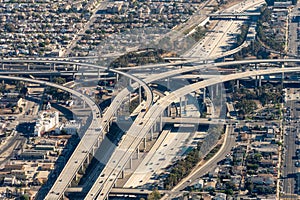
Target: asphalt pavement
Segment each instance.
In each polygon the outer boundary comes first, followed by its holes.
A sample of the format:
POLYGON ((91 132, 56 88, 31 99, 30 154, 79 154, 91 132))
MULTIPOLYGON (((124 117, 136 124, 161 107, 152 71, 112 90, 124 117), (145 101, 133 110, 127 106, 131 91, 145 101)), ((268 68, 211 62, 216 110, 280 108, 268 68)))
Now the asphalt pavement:
MULTIPOLYGON (((296 137, 298 133, 300 130, 300 124, 298 119, 297 119, 300 114, 300 105, 297 100, 291 100, 286 102, 286 111, 284 117, 284 153, 283 176, 283 194, 288 195, 292 194, 296 194, 298 191, 298 189, 295 183, 296 174, 298 171, 298 167, 295 166, 296 161, 300 160, 296 158, 296 150, 300 147, 296 143, 296 137)), ((288 93, 293 93, 293 91, 289 89, 288 93)))
MULTIPOLYGON (((236 134, 234 134, 234 127, 232 126, 228 126, 228 129, 227 138, 224 142, 223 148, 222 151, 218 151, 221 153, 218 153, 208 161, 194 173, 193 173, 187 178, 188 180, 177 186, 171 191, 175 192, 175 193, 185 189, 188 186, 196 184, 199 180, 201 176, 205 175, 207 173, 212 171, 216 168, 218 164, 217 163, 226 157, 227 154, 230 153, 232 147, 235 146, 236 142, 236 134)), ((173 198, 173 196, 172 196, 168 198, 173 198)))

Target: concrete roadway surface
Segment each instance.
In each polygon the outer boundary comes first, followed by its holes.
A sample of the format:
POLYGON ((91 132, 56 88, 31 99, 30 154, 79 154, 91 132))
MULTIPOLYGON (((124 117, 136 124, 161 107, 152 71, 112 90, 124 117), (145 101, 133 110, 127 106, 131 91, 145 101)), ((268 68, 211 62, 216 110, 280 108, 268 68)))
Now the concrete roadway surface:
POLYGON ((289 68, 274 68, 265 70, 249 71, 235 74, 225 75, 221 77, 215 78, 210 79, 195 83, 181 88, 173 92, 161 99, 155 104, 151 107, 145 115, 139 115, 134 122, 128 131, 125 137, 117 149, 114 153, 104 169, 92 188, 89 192, 85 199, 95 199, 100 193, 100 199, 106 198, 108 194, 125 165, 133 154, 145 135, 149 132, 153 125, 156 121, 160 117, 162 112, 173 102, 179 97, 186 95, 195 90, 228 81, 242 78, 247 77, 268 74, 281 73, 282 71, 286 72, 290 72, 299 71, 299 67, 289 68))
MULTIPOLYGON (((208 32, 205 37, 198 42, 193 48, 184 54, 184 57, 198 57, 202 58, 213 57, 221 56, 227 49, 224 47, 232 46, 232 44, 236 43, 235 39, 236 37, 235 35, 239 33, 239 27, 245 22, 241 20, 219 20, 216 25, 211 32, 208 32)), ((235 5, 225 10, 222 12, 229 13, 233 12, 237 13, 246 11, 250 11, 255 10, 259 6, 266 2, 263 0, 248 0, 235 5)))
MULTIPOLYGON (((217 163, 226 157, 226 156, 236 144, 236 134, 234 134, 234 128, 231 126, 227 126, 228 130, 226 130, 225 136, 226 138, 220 150, 209 160, 202 166, 185 178, 176 186, 170 191, 174 192, 178 192, 184 190, 187 186, 195 184, 199 181, 200 177, 201 177, 207 173, 212 171, 216 168, 218 164, 217 163)), ((171 196, 168 198, 173 198, 176 196, 171 196)))
POLYGON ((147 185, 150 185, 158 181, 154 174, 158 175, 165 171, 164 168, 171 164, 173 159, 177 159, 181 157, 184 153, 184 149, 191 146, 192 139, 195 134, 193 134, 195 127, 177 127, 170 130, 163 130, 159 137, 151 149, 135 171, 134 172, 123 187, 129 188, 132 187, 134 188, 140 186, 147 188, 147 185))
POLYGON ((99 120, 96 113, 100 111, 96 104, 92 100, 86 96, 78 92, 68 88, 52 83, 46 81, 36 80, 20 77, 0 76, 0 79, 9 80, 14 80, 30 82, 57 88, 69 92, 75 96, 79 97, 87 103, 90 108, 94 111, 92 114, 92 121, 88 129, 83 137, 81 141, 78 145, 75 150, 76 154, 72 154, 65 167, 59 176, 57 180, 53 186, 52 185, 51 191, 45 199, 60 199, 63 193, 70 182, 76 174, 84 161, 88 156, 87 152, 90 148, 95 142, 95 137, 96 139, 101 135, 97 133, 99 128, 99 120))

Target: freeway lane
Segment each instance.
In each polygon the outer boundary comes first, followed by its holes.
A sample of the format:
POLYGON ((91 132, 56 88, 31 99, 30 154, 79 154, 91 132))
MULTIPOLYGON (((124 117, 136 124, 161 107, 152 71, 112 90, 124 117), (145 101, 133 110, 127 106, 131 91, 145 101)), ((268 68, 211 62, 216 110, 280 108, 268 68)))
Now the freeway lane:
MULTIPOLYGON (((90 99, 86 96, 84 96, 80 93, 65 87, 51 83, 48 83, 44 81, 36 81, 30 79, 20 78, 15 77, 15 80, 22 80, 46 85, 58 88, 69 92, 81 98, 88 104, 92 111, 92 122, 89 128, 83 137, 59 176, 52 187, 49 194, 46 197, 46 199, 60 199, 63 195, 64 192, 75 176, 83 162, 85 161, 89 153, 98 141, 101 135, 103 136, 103 130, 109 126, 109 122, 119 106, 122 104, 123 97, 118 94, 119 98, 115 98, 112 104, 101 120, 98 118, 96 113, 100 113, 98 106, 90 99)), ((14 59, 12 60, 2 59, 0 62, 7 63, 39 63, 43 62, 45 63, 68 64, 77 65, 99 69, 108 70, 125 76, 136 81, 135 85, 139 85, 145 89, 147 96, 146 107, 150 107, 152 103, 153 99, 152 91, 145 83, 145 82, 132 75, 112 69, 110 69, 92 64, 73 62, 54 60, 38 59, 34 60, 14 59)), ((131 85, 122 91, 126 94, 132 91, 131 85)), ((6 76, 1 76, 1 78, 6 79, 12 79, 6 76)))
MULTIPOLYGON (((65 167, 61 173, 58 178, 61 184, 57 184, 52 189, 53 193, 47 198, 51 199, 55 199, 60 198, 68 185, 63 181, 68 181, 69 179, 73 179, 82 164, 89 155, 85 152, 89 150, 86 144, 80 142, 77 147, 75 151, 78 154, 72 154, 67 164, 67 171, 65 167)), ((82 139, 83 140, 92 144, 94 144, 95 140, 95 135, 100 135, 95 130, 100 120, 96 116, 96 112, 100 112, 98 106, 89 98, 74 90, 52 83, 44 81, 36 80, 20 77, 0 76, 0 79, 9 80, 13 80, 30 82, 57 88, 68 92, 80 98, 87 103, 89 107, 93 110, 92 115, 92 121, 87 132, 85 134, 82 139)))
MULTIPOLYGON (((133 75, 129 74, 125 72, 120 71, 116 69, 111 69, 107 67, 101 66, 95 64, 87 63, 83 63, 71 61, 56 60, 44 59, 31 59, 33 60, 25 59, 0 59, 0 63, 45 63, 60 64, 73 65, 77 65, 83 67, 87 67, 102 70, 107 70, 124 76, 137 82, 142 87, 143 87, 146 92, 147 96, 146 106, 149 107, 152 103, 153 98, 151 89, 146 85, 146 83, 133 75)), ((170 66, 170 63, 166 63, 169 64, 170 66)))
POLYGON ((179 97, 186 95, 195 90, 228 81, 251 76, 270 74, 293 72, 299 71, 300 67, 295 67, 291 68, 279 68, 264 70, 251 71, 221 76, 214 78, 195 83, 181 88, 173 92, 161 99, 149 109, 149 111, 142 117, 139 115, 134 122, 126 134, 130 137, 125 137, 117 150, 112 156, 107 165, 86 197, 86 199, 93 199, 97 198, 96 196, 100 193, 99 199, 103 199, 106 198, 108 194, 125 165, 135 151, 142 139, 150 130, 156 121, 167 107, 179 97))
POLYGON ((217 154, 216 154, 202 166, 197 169, 197 170, 193 172, 170 191, 175 192, 180 191, 187 187, 187 186, 195 184, 199 179, 199 177, 200 177, 211 171, 212 171, 217 167, 217 163, 223 159, 225 158, 226 154, 230 153, 232 147, 235 146, 236 142, 236 135, 232 135, 233 131, 234 133, 234 128, 231 126, 227 126, 225 136, 226 138, 221 148, 218 152, 217 154), (186 181, 191 179, 191 182, 186 181))
MULTIPOLYGON (((204 65, 200 65, 196 67, 187 68, 187 69, 176 70, 175 69, 176 73, 186 71, 192 71, 200 67, 217 66, 223 66, 239 64, 257 63, 264 62, 276 62, 274 63, 281 62, 299 62, 300 60, 300 59, 277 59, 271 60, 267 59, 265 60, 254 60, 240 61, 221 63, 216 63, 204 65)), ((66 64, 76 64, 90 66, 96 66, 91 64, 72 62, 65 62, 63 61, 66 64)), ((26 62, 26 60, 7 60, 4 62, 26 62)), ((284 68, 285 72, 292 71, 298 71, 298 69, 290 68, 284 68)), ((176 75, 173 70, 172 72, 164 73, 163 76, 176 75)), ((272 69, 274 71, 267 71, 266 74, 271 73, 276 73, 277 70, 279 71, 283 69, 272 69)), ((48 63, 46 62, 50 62, 46 60, 30 60, 30 62, 40 62, 42 61, 48 63)), ((94 144, 96 135, 95 137, 95 135, 88 140, 94 144)), ((262 74, 257 74, 253 72, 252 73, 246 72, 244 73, 250 73, 249 74, 250 76, 257 75, 264 75, 262 74)), ((240 77, 231 77, 231 79, 229 78, 228 80, 232 80, 240 77)), ((57 188, 61 190, 66 190, 64 189, 66 188, 62 187, 57 188)), ((61 63, 62 61, 52 61, 55 63, 61 63)), ((162 76, 157 75, 157 79, 160 79, 162 76)), ((76 175, 72 174, 73 175, 68 175, 73 177, 76 175)), ((249 75, 247 74, 243 75, 246 77, 249 75)), ((108 122, 102 126, 105 127, 108 122)), ((119 106, 121 103, 121 101, 119 101, 119 106)), ((216 82, 220 81, 219 78, 216 82)), ((59 182, 60 178, 56 181, 59 182)), ((84 137, 84 139, 85 139, 89 137, 84 137)), ((211 85, 215 84, 213 83, 213 81, 211 85)), ((89 142, 86 143, 90 144, 89 142)), ((227 81, 226 80, 222 80, 225 81, 227 81)), ((108 120, 110 119, 105 119, 108 120)))

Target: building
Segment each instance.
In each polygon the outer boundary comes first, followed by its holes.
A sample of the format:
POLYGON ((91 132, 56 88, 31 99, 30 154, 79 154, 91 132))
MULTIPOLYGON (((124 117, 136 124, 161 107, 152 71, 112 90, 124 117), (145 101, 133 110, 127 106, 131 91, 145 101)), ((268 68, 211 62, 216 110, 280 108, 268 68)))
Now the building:
POLYGON ((6 176, 5 178, 4 176, 3 186, 13 186, 15 184, 16 180, 14 176, 6 176))
POLYGON ((76 122, 75 120, 71 120, 73 121, 69 121, 69 123, 66 123, 62 126, 59 128, 65 130, 67 134, 72 135, 76 135, 81 126, 81 124, 76 122))
POLYGON ((23 103, 23 102, 22 98, 14 97, 1 97, 0 100, 0 107, 1 109, 8 108, 17 107, 21 107, 23 103))
POLYGON ((43 111, 39 113, 39 117, 36 123, 34 130, 34 135, 40 137, 44 133, 52 130, 56 130, 54 129, 59 126, 59 113, 56 111, 53 112, 49 111, 43 111))
POLYGON ((43 159, 45 159, 45 157, 47 153, 48 152, 43 151, 27 150, 29 151, 25 151, 21 153, 18 157, 19 159, 28 160, 43 159))
POLYGON ((44 184, 48 179, 48 177, 50 173, 49 171, 39 171, 36 176, 37 181, 41 184, 44 184))

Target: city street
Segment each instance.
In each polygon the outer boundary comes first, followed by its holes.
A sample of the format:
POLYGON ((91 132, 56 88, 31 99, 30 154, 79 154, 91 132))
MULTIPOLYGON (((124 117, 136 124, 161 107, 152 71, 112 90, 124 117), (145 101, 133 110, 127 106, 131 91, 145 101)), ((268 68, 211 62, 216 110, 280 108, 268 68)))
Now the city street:
MULTIPOLYGON (((299 160, 296 155, 296 150, 300 147, 296 143, 298 133, 299 129, 299 122, 298 117, 300 113, 300 104, 295 100, 288 100, 286 104, 286 112, 284 118, 284 149, 283 180, 283 190, 284 194, 288 195, 291 194, 295 194, 299 191, 295 184, 296 173, 298 172, 298 167, 295 166, 296 162, 299 160)), ((289 89, 291 90, 288 90, 288 95, 295 92, 294 91, 293 89, 289 89)))

